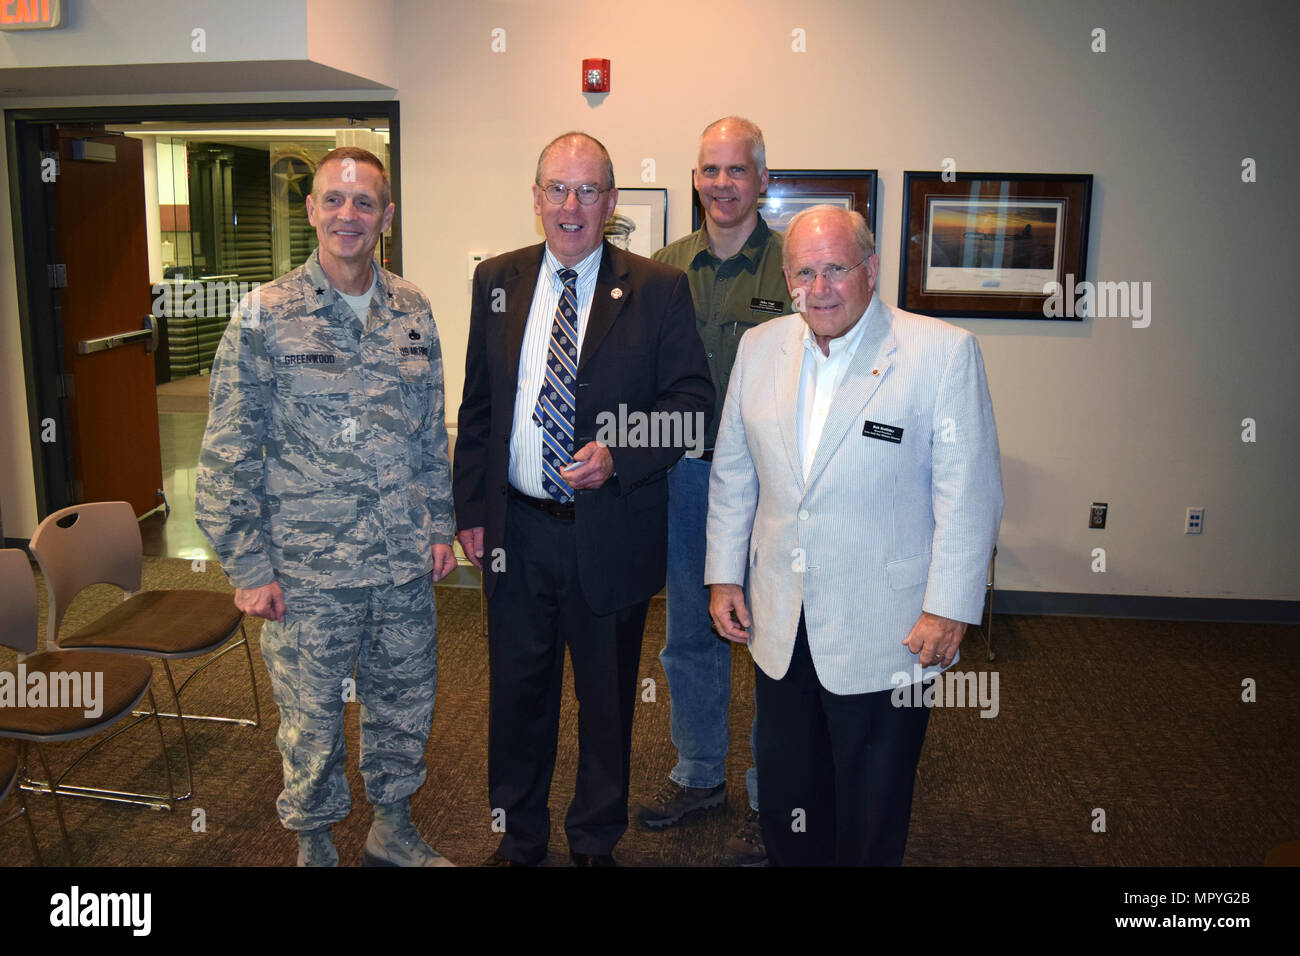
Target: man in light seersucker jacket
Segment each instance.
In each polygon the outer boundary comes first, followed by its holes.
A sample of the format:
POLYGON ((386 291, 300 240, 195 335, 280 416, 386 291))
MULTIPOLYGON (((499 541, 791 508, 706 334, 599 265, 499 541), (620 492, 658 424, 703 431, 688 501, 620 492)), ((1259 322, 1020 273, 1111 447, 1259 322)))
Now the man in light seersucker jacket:
POLYGON ((895 675, 919 665, 928 679, 956 661, 966 625, 979 620, 1003 503, 996 431, 980 351, 973 335, 947 323, 890 308, 874 294, 879 265, 870 233, 860 214, 822 205, 796 215, 785 235, 785 273, 798 313, 757 327, 744 335, 731 377, 711 473, 705 582, 711 586, 710 612, 720 635, 748 644, 756 664, 757 754, 764 839, 773 865, 899 865, 906 842, 913 782, 929 714, 928 707, 894 707, 895 675))

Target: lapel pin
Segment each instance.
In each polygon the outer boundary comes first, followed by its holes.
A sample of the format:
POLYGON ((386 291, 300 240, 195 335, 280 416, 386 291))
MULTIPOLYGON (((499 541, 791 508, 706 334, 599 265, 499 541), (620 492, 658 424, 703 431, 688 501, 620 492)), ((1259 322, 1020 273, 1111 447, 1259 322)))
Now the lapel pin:
POLYGON ((878 376, 880 373, 880 369, 878 368, 873 368, 872 373, 873 376, 878 376))
POLYGON ((611 298, 617 300, 621 298, 624 292, 619 288, 615 288, 610 291, 611 298))

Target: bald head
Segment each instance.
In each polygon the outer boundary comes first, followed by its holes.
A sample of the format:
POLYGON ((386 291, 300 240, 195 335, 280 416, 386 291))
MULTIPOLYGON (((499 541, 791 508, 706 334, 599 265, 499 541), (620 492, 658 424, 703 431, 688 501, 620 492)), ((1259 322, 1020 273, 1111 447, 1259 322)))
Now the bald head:
POLYGON ((535 173, 535 184, 542 185, 543 168, 550 153, 558 149, 565 149, 572 152, 584 143, 592 144, 599 152, 603 160, 605 181, 602 185, 604 189, 613 189, 615 184, 614 171, 609 153, 600 141, 589 135, 579 131, 571 131, 560 135, 545 146, 539 155, 535 173))
POLYGON ((756 175, 761 175, 767 171, 764 139, 761 129, 753 122, 743 117, 735 116, 728 116, 715 121, 707 126, 701 133, 701 147, 708 141, 721 138, 741 141, 745 144, 755 168, 756 175))
POLYGON ((833 229, 846 229, 850 231, 860 254, 859 259, 867 259, 875 254, 874 239, 864 217, 856 211, 833 205, 817 205, 803 210, 793 216, 786 229, 783 265, 790 268, 789 245, 798 230, 808 228, 821 232, 833 229))

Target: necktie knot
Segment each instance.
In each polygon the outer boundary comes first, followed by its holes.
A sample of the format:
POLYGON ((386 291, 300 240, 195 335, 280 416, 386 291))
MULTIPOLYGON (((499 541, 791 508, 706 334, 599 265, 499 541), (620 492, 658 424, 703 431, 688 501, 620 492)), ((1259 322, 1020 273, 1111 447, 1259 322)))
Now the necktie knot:
POLYGON ((566 268, 558 271, 558 276, 566 286, 573 286, 576 282, 577 274, 576 270, 566 268))

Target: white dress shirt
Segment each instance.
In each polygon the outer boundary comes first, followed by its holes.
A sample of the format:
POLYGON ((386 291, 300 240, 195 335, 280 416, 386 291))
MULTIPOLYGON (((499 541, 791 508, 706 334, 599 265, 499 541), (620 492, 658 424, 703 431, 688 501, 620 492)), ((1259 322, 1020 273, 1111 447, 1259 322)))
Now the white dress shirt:
MULTIPOLYGON (((537 498, 550 498, 543 485, 542 462, 543 427, 534 422, 533 415, 544 379, 552 324, 565 285, 557 273, 565 268, 547 246, 534 291, 521 349, 513 424, 511 435, 508 477, 511 485, 524 494, 537 498)), ((580 360, 604 243, 576 265, 577 331, 577 347, 580 360)))
POLYGON ((798 399, 798 438, 804 479, 807 480, 835 393, 843 379, 866 325, 865 312, 846 333, 829 341, 829 354, 823 354, 810 327, 805 323, 802 342, 804 350, 800 376, 798 399))

